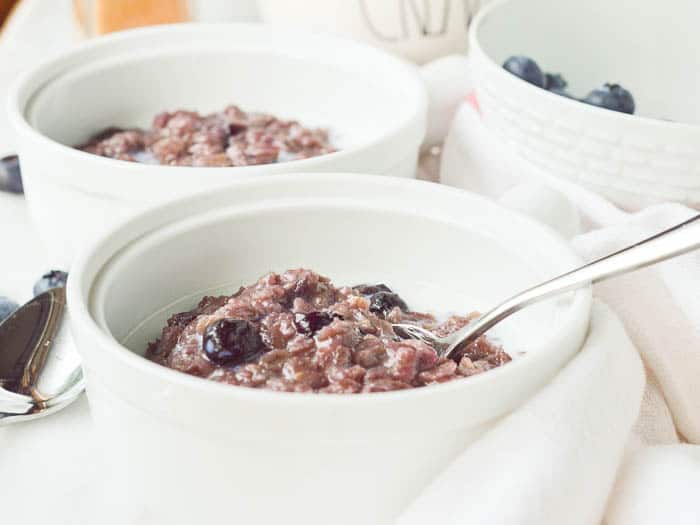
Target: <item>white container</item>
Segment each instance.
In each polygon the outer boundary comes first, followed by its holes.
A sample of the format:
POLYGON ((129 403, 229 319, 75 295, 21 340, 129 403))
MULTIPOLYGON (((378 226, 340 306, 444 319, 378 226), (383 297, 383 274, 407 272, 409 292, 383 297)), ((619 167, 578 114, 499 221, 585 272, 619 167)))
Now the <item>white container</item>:
POLYGON ((93 236, 137 208, 222 185, 244 177, 295 171, 356 171, 413 178, 419 146, 425 133, 426 103, 425 89, 415 70, 390 55, 365 45, 334 37, 313 36, 252 24, 198 25, 194 24, 134 30, 95 39, 34 69, 14 86, 9 103, 10 117, 16 131, 27 198, 33 218, 56 266, 68 267, 77 249, 93 236), (107 126, 149 126, 153 116, 163 110, 185 108, 206 112, 221 110, 231 102, 249 110, 265 111, 310 125, 329 127, 339 152, 310 159, 257 166, 222 168, 204 168, 145 165, 99 157, 71 148, 107 126))
POLYGON ((580 264, 568 245, 548 228, 485 199, 454 188, 405 179, 344 174, 296 174, 247 179, 218 190, 166 204, 135 217, 109 233, 79 258, 72 271, 68 292, 73 333, 85 366, 91 409, 100 432, 99 440, 114 475, 116 504, 103 514, 119 523, 223 523, 388 524, 434 475, 497 419, 513 410, 545 383, 580 349, 588 324, 591 292, 587 288, 527 309, 500 325, 495 333, 516 359, 503 367, 472 378, 424 388, 377 394, 339 395, 280 393, 219 384, 168 369, 142 358, 147 341, 157 337, 168 315, 194 305, 202 295, 233 291, 267 272, 305 266, 329 276, 338 284, 386 281, 416 309, 449 313, 488 308, 519 289, 580 264))
POLYGON ((661 201, 676 201, 700 206, 700 98, 696 95, 700 84, 700 34, 697 30, 700 6, 695 0, 678 0, 671 8, 663 2, 592 0, 506 0, 489 5, 478 13, 470 30, 470 75, 485 125, 501 144, 538 169, 585 186, 607 197, 622 207, 634 209, 661 201), (562 73, 569 82, 571 94, 581 97, 604 82, 617 82, 631 90, 637 103, 637 113, 632 116, 591 106, 540 89, 506 72, 500 65, 511 55, 525 55, 534 58, 545 71, 562 73))
POLYGON ((448 54, 467 51, 467 31, 472 18, 483 1, 479 0, 266 0, 258 0, 259 11, 264 21, 281 25, 292 25, 307 29, 343 35, 367 42, 419 63, 423 63, 448 54))

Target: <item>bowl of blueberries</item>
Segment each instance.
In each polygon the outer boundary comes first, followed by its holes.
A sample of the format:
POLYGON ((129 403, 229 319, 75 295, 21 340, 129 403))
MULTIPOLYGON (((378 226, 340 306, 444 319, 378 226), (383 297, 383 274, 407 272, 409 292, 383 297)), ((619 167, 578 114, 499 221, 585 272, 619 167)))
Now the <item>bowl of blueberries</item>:
POLYGON ((575 182, 604 195, 625 209, 663 201, 678 201, 693 205, 700 204, 700 101, 695 94, 700 83, 700 55, 691 51, 698 45, 695 22, 700 15, 700 5, 689 0, 680 0, 671 13, 662 3, 594 0, 587 1, 505 0, 490 4, 477 15, 470 32, 470 73, 484 124, 503 141, 509 143, 519 157, 551 175, 575 182))

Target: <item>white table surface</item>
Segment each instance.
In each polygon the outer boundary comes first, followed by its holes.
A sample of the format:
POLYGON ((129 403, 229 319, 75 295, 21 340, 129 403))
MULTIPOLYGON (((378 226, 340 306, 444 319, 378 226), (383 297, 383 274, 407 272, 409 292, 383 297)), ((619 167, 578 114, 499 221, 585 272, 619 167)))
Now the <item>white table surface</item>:
MULTIPOLYGON (((100 495, 109 484, 109 477, 103 469, 92 436, 92 426, 87 401, 84 397, 60 413, 47 418, 0 428, 0 521, 20 525, 48 524, 63 525, 99 524, 100 495)), ((0 157, 15 151, 15 141, 3 109, 8 87, 27 66, 47 58, 49 52, 57 52, 78 42, 83 38, 72 17, 71 0, 22 0, 0 37, 0 157)), ((0 192, 0 295, 8 296, 21 303, 31 298, 33 283, 52 266, 37 237, 23 197, 0 192)), ((254 0, 236 0, 235 4, 229 0, 207 0, 206 16, 216 17, 215 3, 219 3, 224 12, 239 19, 251 19, 254 0)))

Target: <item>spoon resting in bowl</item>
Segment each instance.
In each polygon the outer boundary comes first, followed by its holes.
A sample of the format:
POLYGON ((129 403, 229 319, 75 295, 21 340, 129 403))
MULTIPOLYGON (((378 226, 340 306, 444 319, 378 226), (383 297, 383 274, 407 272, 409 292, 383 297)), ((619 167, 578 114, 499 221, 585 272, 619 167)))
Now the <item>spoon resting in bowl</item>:
POLYGON ((445 337, 439 337, 427 330, 417 326, 408 324, 394 324, 393 328, 401 336, 421 340, 434 347, 440 356, 450 358, 458 356, 463 349, 500 322, 519 310, 553 296, 567 292, 651 265, 696 249, 700 247, 700 214, 648 238, 528 289, 506 300, 491 310, 482 315, 463 328, 445 337))

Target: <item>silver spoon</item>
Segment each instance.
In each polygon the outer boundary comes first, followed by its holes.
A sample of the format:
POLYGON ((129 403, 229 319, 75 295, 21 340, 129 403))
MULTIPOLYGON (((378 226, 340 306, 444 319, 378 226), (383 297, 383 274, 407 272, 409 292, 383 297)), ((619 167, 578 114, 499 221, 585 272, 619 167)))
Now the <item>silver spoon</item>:
POLYGON ((0 324, 0 425, 42 417, 58 411, 77 399, 84 389, 84 381, 79 357, 71 340, 67 325, 63 320, 66 300, 64 288, 56 288, 39 295, 21 307, 0 324))
POLYGON ((608 279, 691 251, 700 247, 700 214, 692 218, 635 244, 592 262, 526 290, 508 299, 463 328, 445 337, 439 337, 429 331, 414 325, 406 324, 398 324, 392 325, 399 335, 424 341, 434 347, 440 355, 449 358, 459 355, 462 350, 494 326, 514 313, 528 306, 553 296, 608 279))

